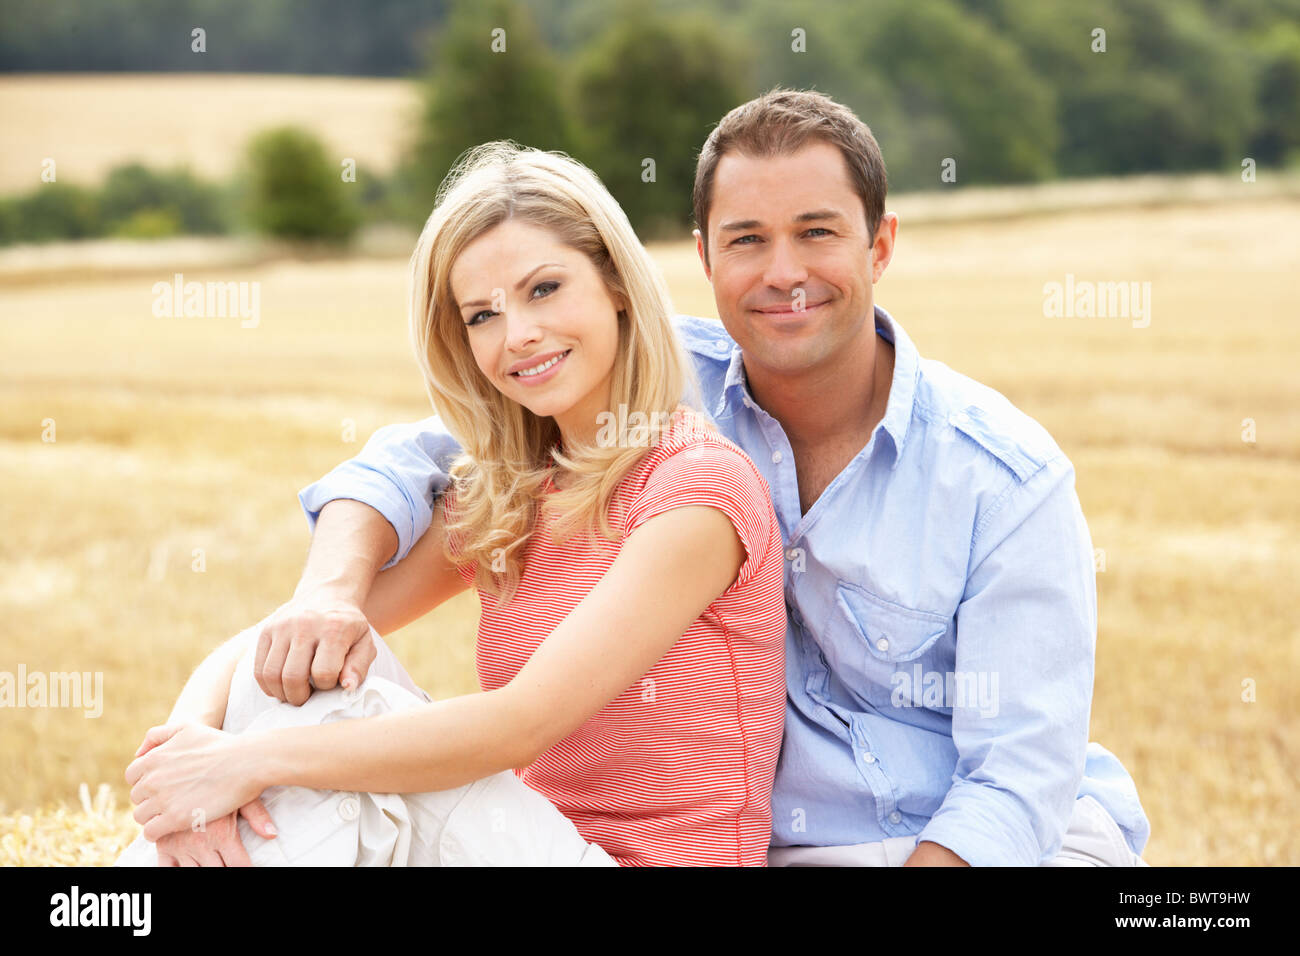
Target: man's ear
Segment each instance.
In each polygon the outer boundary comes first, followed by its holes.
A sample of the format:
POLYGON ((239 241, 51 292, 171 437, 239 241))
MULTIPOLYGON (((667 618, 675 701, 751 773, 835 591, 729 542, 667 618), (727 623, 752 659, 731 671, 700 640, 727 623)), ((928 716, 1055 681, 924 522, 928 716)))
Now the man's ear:
POLYGON ((698 228, 693 230, 692 234, 696 240, 697 252, 703 267, 707 280, 711 282, 711 270, 708 262, 701 231, 698 228))
POLYGON ((882 216, 877 228, 872 249, 872 284, 878 282, 883 275, 891 260, 894 249, 899 221, 896 213, 886 212, 882 216))

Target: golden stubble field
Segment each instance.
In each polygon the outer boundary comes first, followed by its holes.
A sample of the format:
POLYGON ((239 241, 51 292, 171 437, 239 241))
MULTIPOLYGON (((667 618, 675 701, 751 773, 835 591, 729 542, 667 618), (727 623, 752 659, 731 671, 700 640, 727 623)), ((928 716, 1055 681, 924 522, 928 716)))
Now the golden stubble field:
POLYGON ((160 81, 158 74, 29 74, 0 76, 0 117, 4 118, 4 149, 0 153, 0 182, 6 192, 38 187, 44 159, 55 159, 59 180, 94 185, 115 165, 139 159, 153 166, 187 165, 202 177, 218 179, 234 172, 247 139, 258 130, 283 124, 299 125, 318 135, 335 156, 355 158, 359 168, 390 173, 408 142, 419 111, 418 87, 408 80, 390 78, 236 74, 171 73, 160 81))
MULTIPOLYGON (((1295 304, 1300 201, 1275 201, 1064 214, 1000 222, 901 227, 896 259, 876 293, 924 353, 996 387, 1046 425, 1076 464, 1079 495, 1106 568, 1098 576, 1100 627, 1091 733, 1132 771, 1154 828, 1145 857, 1154 865, 1300 864, 1296 798, 1300 762, 1296 583, 1300 578, 1300 391, 1294 372, 1300 346, 1295 304), (1043 285, 1078 280, 1151 282, 1150 324, 1138 329, 1129 318, 1045 318, 1043 285)), ((119 809, 130 806, 121 776, 145 728, 164 719, 183 681, 208 650, 289 598, 306 553, 308 534, 296 491, 351 454, 385 422, 423 418, 428 411, 406 337, 404 261, 350 260, 186 272, 186 279, 260 282, 261 323, 244 329, 237 318, 154 318, 152 286, 171 270, 84 281, 0 283, 0 670, 103 672, 103 715, 51 708, 0 710, 0 817, 13 832, 21 815, 60 801, 75 805, 80 782, 111 784, 119 809)), ((438 697, 472 691, 476 598, 465 595, 390 639, 417 681, 438 697)), ((689 243, 654 247, 681 311, 713 316, 713 301, 689 243)))

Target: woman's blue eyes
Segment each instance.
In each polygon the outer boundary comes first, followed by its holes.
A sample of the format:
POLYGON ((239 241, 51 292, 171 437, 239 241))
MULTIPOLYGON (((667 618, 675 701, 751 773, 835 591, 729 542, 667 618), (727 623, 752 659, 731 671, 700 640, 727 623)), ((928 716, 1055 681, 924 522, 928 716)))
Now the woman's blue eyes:
MULTIPOLYGON (((533 289, 530 298, 538 298, 537 294, 538 290, 545 289, 548 291, 542 296, 548 295, 561 284, 557 281, 549 280, 537 284, 533 289)), ((498 313, 490 310, 484 310, 473 315, 465 324, 469 326, 480 324, 480 320, 484 317, 490 317, 498 313)))

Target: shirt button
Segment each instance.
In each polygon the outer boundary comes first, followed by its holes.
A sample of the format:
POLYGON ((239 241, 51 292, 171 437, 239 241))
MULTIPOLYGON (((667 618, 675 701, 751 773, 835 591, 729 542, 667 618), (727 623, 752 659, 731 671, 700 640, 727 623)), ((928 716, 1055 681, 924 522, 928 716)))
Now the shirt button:
POLYGON ((869 751, 865 751, 862 755, 864 762, 868 764, 872 764, 876 761, 876 757, 873 753, 869 751))
POLYGON ((965 412, 958 412, 949 416, 949 423, 954 426, 962 426, 969 425, 971 420, 965 412))
POLYGON ((786 553, 786 558, 791 561, 795 561, 797 557, 797 553, 795 549, 789 549, 786 553))
POLYGON ((346 821, 351 821, 356 819, 359 815, 360 810, 359 801, 355 794, 349 793, 341 798, 339 804, 338 811, 341 818, 346 821))
POLYGON ((894 811, 889 814, 888 820, 893 824, 897 824, 901 822, 901 815, 896 811, 894 811))
POLYGON ((779 463, 782 461, 783 457, 782 453, 778 450, 773 453, 771 459, 773 463, 779 463))
POLYGON ((882 652, 886 651, 889 647, 889 639, 882 637, 876 641, 876 645, 877 649, 882 652))

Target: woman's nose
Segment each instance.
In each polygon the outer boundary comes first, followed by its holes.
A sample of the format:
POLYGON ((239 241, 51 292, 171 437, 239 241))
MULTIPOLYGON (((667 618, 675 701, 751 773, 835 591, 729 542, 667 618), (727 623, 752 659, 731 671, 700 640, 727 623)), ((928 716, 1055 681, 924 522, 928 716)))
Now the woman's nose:
POLYGON ((529 309, 507 305, 504 315, 506 327, 506 336, 505 345, 507 350, 515 352, 526 352, 542 338, 543 330, 529 314, 529 309))

